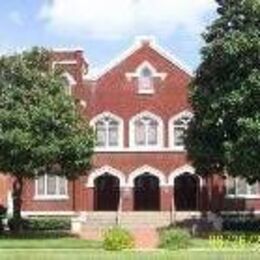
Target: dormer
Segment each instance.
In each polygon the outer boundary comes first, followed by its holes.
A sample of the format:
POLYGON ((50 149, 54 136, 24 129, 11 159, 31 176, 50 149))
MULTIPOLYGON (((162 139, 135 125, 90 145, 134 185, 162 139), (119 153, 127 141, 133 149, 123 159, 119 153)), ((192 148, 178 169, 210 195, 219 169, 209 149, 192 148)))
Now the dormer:
POLYGON ((130 81, 134 80, 136 82, 137 92, 139 94, 154 94, 155 90, 154 88, 154 84, 155 80, 159 80, 164 81, 167 75, 166 73, 159 73, 156 69, 150 62, 146 61, 145 61, 139 65, 134 72, 128 72, 127 71, 126 76, 129 82, 130 81))

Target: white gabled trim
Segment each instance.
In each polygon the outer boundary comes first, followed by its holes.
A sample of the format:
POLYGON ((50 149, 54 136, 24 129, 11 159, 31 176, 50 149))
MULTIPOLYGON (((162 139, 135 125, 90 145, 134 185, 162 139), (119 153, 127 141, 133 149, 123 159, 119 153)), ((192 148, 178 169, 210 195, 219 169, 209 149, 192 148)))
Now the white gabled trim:
POLYGON ((168 122, 168 147, 172 149, 174 151, 181 152, 186 150, 184 146, 175 146, 174 143, 174 122, 179 119, 185 116, 185 117, 189 117, 191 120, 193 116, 193 113, 188 110, 185 110, 177 114, 170 118, 170 120, 168 122))
POLYGON ((189 173, 193 175, 193 174, 197 176, 199 178, 200 186, 201 188, 203 185, 203 181, 202 177, 196 174, 195 169, 195 168, 190 165, 186 164, 176 169, 172 172, 170 174, 168 177, 168 185, 170 186, 174 186, 175 179, 179 176, 185 173, 189 173))
POLYGON ((100 168, 96 169, 89 174, 86 186, 90 188, 93 188, 95 185, 95 179, 104 174, 107 173, 118 178, 119 179, 120 187, 125 187, 126 183, 125 176, 122 172, 108 165, 106 165, 100 168))
POLYGON ((139 78, 141 74, 143 69, 147 67, 151 71, 154 78, 160 78, 161 80, 165 80, 167 73, 159 73, 151 63, 147 61, 144 61, 136 68, 135 72, 128 72, 125 74, 127 79, 130 81, 133 78, 139 78))
POLYGON ((133 150, 134 151, 147 151, 145 152, 153 151, 157 151, 163 148, 164 146, 164 125, 163 120, 159 116, 154 114, 154 113, 147 111, 141 111, 141 112, 133 116, 129 121, 129 149, 133 150), (137 146, 135 143, 135 124, 134 126, 135 121, 142 118, 143 117, 149 117, 157 121, 158 125, 157 139, 157 143, 156 145, 146 146, 137 146))
POLYGON ((163 48, 155 42, 154 41, 151 45, 152 48, 156 51, 162 56, 166 59, 170 61, 172 64, 176 66, 190 76, 193 77, 193 73, 192 69, 178 58, 168 50, 167 50, 164 48, 163 48))
MULTIPOLYGON (((151 48, 152 48, 157 52, 163 57, 179 68, 187 74, 192 77, 193 73, 191 69, 177 58, 171 53, 163 48, 157 44, 155 42, 154 38, 147 37, 143 36, 136 37, 136 39, 133 45, 113 60, 100 71, 95 76, 94 74, 92 80, 97 80, 109 71, 118 65, 124 60, 131 55, 145 44, 149 44, 151 48)), ((86 79, 89 79, 88 75, 87 77, 86 75, 86 79)))
POLYGON ((161 186, 165 186, 167 185, 166 180, 166 178, 164 174, 159 170, 148 165, 141 166, 143 167, 138 168, 129 174, 127 181, 127 186, 130 187, 134 187, 135 185, 134 180, 135 182, 136 177, 137 177, 145 173, 148 173, 158 178, 159 180, 159 185, 161 186))
POLYGON ((90 126, 92 126, 95 130, 95 125, 98 121, 104 119, 102 118, 108 117, 118 122, 119 123, 118 136, 118 146, 114 147, 97 147, 96 146, 95 151, 111 151, 111 150, 115 151, 119 151, 123 149, 124 145, 124 120, 120 117, 108 111, 106 111, 99 114, 97 115, 90 120, 90 126))

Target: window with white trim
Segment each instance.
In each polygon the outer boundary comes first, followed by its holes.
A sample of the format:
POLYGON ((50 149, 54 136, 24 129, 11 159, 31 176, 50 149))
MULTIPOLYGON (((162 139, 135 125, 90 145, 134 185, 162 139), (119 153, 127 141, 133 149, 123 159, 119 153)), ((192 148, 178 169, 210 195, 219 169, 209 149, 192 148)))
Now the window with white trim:
POLYGON ((68 95, 71 95, 72 94, 72 90, 73 86, 77 83, 76 82, 74 78, 70 73, 66 72, 65 71, 62 75, 62 78, 64 86, 65 93, 68 95))
POLYGON ((259 182, 255 182, 254 184, 249 184, 246 180, 242 178, 237 178, 229 177, 227 178, 226 187, 226 193, 228 196, 235 197, 245 197, 256 196, 260 196, 259 182))
POLYGON ((115 150, 123 147, 123 120, 119 117, 109 112, 103 112, 103 113, 96 116, 96 117, 91 120, 90 124, 94 127, 96 134, 96 149, 99 150, 115 150))
POLYGON ((118 133, 119 129, 119 123, 115 120, 112 119, 108 117, 103 118, 103 119, 96 122, 96 128, 97 140, 97 144, 96 142, 97 147, 111 147, 118 146, 119 142, 119 137, 118 133))
POLYGON ((130 120, 130 146, 133 147, 139 148, 146 147, 161 147, 163 143, 162 132, 162 121, 153 115, 149 113, 143 113, 139 115, 130 120))
POLYGON ((140 94, 144 94, 153 93, 154 91, 153 78, 153 74, 151 70, 147 67, 144 67, 140 72, 140 74, 138 78, 138 93, 140 94))
POLYGON ((67 184, 68 186, 67 179, 64 177, 60 177, 60 176, 44 174, 45 175, 38 176, 36 180, 36 187, 35 189, 36 197, 49 198, 62 198, 67 197, 67 184))
POLYGON ((169 131, 170 135, 169 140, 170 144, 169 145, 175 149, 181 150, 185 150, 185 142, 186 132, 188 128, 190 120, 191 120, 192 116, 193 115, 189 112, 184 112, 179 115, 176 116, 170 120, 169 131))
POLYGON ((137 82, 137 93, 140 94, 152 94, 155 92, 154 85, 154 81, 164 81, 167 75, 167 73, 163 72, 158 72, 157 70, 151 63, 147 61, 143 61, 135 70, 134 72, 128 72, 127 71, 126 76, 129 81, 134 80, 137 82))

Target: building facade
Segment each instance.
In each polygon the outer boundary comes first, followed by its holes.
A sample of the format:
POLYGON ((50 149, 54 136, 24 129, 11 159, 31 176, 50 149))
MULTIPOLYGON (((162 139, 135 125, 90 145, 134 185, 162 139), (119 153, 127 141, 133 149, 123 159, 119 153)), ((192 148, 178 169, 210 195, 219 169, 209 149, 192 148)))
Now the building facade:
POLYGON ((260 207, 260 191, 258 183, 250 185, 243 180, 216 175, 204 178, 196 174, 194 169, 188 159, 184 144, 185 132, 193 115, 189 102, 188 86, 192 78, 192 73, 180 62, 153 41, 145 39, 141 39, 110 64, 98 75, 89 75, 88 62, 84 59, 82 50, 62 50, 54 52, 53 59, 53 66, 58 66, 64 69, 64 76, 67 81, 67 91, 79 101, 81 111, 86 118, 96 131, 97 142, 92 162, 93 168, 79 179, 69 182, 63 178, 45 175, 35 180, 25 182, 23 197, 23 212, 29 214, 73 214, 78 212, 97 211, 199 211, 258 211, 260 207))

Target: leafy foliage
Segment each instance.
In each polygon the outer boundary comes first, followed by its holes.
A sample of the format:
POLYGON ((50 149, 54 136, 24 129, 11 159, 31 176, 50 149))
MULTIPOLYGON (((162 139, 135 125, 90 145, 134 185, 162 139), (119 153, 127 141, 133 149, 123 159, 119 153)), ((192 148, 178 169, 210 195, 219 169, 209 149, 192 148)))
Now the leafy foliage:
POLYGON ((54 71, 51 67, 50 59, 51 55, 47 50, 35 48, 30 51, 0 58, 0 171, 15 177, 13 188, 14 214, 20 220, 21 198, 24 178, 33 178, 37 175, 45 173, 64 176, 69 179, 76 178, 81 174, 85 174, 85 170, 90 167, 90 161, 93 150, 94 140, 92 131, 85 120, 81 116, 76 104, 72 97, 68 95, 64 89, 64 82, 60 71, 54 71))
POLYGON ((166 228, 168 229, 163 229, 160 233, 160 247, 163 248, 173 250, 187 248, 191 243, 191 237, 187 230, 176 228, 166 228))
POLYGON ((55 172, 69 177, 75 177, 90 165, 90 156, 92 152, 93 142, 93 137, 89 127, 80 116, 75 103, 72 98, 65 93, 60 74, 49 70, 49 58, 50 54, 45 50, 35 48, 32 51, 8 57, 2 57, 0 60, 0 88, 1 92, 0 99, 0 170, 15 175, 21 175, 24 177, 34 177, 36 172, 44 171, 59 170, 55 172), (60 167, 52 167, 56 165, 60 167))
POLYGON ((260 26, 260 2, 256 0, 218 0, 218 17, 208 29, 204 35, 205 45, 202 51, 202 61, 196 72, 195 78, 191 87, 191 100, 194 111, 194 117, 187 134, 186 144, 190 158, 193 162, 199 174, 204 174, 227 171, 230 175, 246 177, 250 183, 260 179, 260 101, 260 26))
MULTIPOLYGON (((42 218, 37 218, 23 219, 22 222, 22 226, 24 231, 66 231, 71 229, 71 222, 70 218, 46 218, 40 217, 42 218)), ((9 219, 8 224, 11 230, 13 229, 14 221, 13 219, 9 219)))
POLYGON ((119 251, 124 249, 128 249, 133 247, 134 243, 134 241, 130 233, 126 230, 122 228, 118 227, 114 227, 106 231, 104 239, 104 247, 106 250, 119 251))

